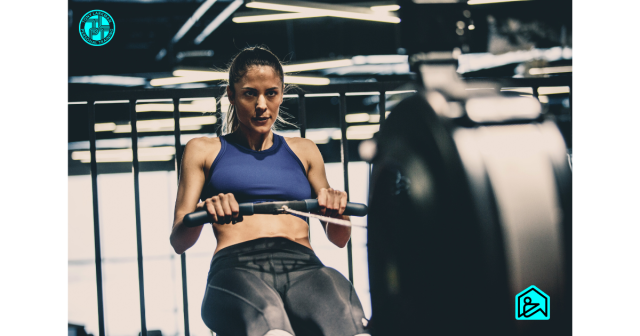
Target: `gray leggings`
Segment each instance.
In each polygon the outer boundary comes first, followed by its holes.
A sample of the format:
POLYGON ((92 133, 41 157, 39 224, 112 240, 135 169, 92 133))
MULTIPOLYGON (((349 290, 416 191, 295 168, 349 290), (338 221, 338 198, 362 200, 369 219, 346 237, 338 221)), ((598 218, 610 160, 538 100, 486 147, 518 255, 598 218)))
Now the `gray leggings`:
POLYGON ((339 272, 322 264, 313 251, 304 246, 284 238, 261 238, 227 247, 217 252, 212 261, 207 282, 208 286, 203 300, 201 312, 204 323, 219 336, 263 336, 270 330, 284 330, 294 335, 313 336, 351 336, 367 332, 364 326, 366 322, 361 304, 350 282, 339 272))

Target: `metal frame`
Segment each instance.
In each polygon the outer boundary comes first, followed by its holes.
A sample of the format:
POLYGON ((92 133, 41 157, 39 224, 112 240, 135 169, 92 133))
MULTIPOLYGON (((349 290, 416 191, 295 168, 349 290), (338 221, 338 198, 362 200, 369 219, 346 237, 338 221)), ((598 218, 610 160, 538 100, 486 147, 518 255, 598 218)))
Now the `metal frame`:
MULTIPOLYGON (((95 121, 95 101, 128 100, 130 109, 135 199, 138 263, 138 273, 140 293, 141 335, 147 336, 145 310, 143 266, 143 260, 141 240, 141 223, 140 216, 138 147, 137 118, 135 108, 137 99, 172 99, 174 107, 175 164, 178 180, 180 175, 180 164, 182 157, 182 145, 180 141, 180 122, 179 103, 181 98, 218 97, 221 92, 221 87, 190 89, 154 89, 100 92, 82 95, 70 94, 69 102, 86 102, 88 110, 93 204, 95 256, 99 325, 99 336, 105 336, 104 317, 104 309, 99 221, 95 121)), ((347 93, 357 93, 374 92, 379 94, 380 126, 384 123, 386 109, 385 107, 386 93, 401 87, 407 87, 410 82, 374 82, 370 83, 353 83, 311 87, 303 85, 295 90, 298 96, 300 129, 301 136, 306 137, 306 102, 305 95, 319 93, 336 93, 339 97, 341 140, 341 153, 343 166, 345 191, 349 194, 348 161, 349 156, 345 117, 347 112, 346 99, 347 93)), ((571 86, 571 77, 554 77, 552 78, 511 78, 500 80, 493 80, 504 86, 534 87, 560 85, 571 86)), ((186 253, 182 253, 181 258, 182 288, 185 336, 189 336, 188 302, 186 278, 186 253)), ((349 279, 353 284, 352 246, 350 239, 347 246, 348 256, 349 279)), ((218 101, 216 110, 220 111, 220 102, 218 101)), ((468 79, 466 82, 473 83, 476 79, 468 79)), ((533 94, 537 97, 537 89, 533 94)))

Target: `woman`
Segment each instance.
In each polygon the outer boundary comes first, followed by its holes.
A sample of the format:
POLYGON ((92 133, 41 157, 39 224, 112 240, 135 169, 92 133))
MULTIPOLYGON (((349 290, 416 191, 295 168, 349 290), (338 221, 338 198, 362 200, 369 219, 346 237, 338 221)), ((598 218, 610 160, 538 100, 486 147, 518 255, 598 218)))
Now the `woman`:
MULTIPOLYGON (((351 336, 364 333, 366 322, 360 302, 350 282, 334 269, 325 267, 315 255, 309 242, 308 225, 302 218, 287 214, 239 216, 238 203, 317 198, 321 215, 348 220, 343 214, 347 201, 347 193, 330 188, 326 178, 323 159, 317 147, 312 141, 301 138, 284 138, 273 133, 272 128, 278 117, 284 91, 284 72, 277 57, 263 47, 243 49, 234 59, 229 70, 228 98, 231 104, 227 126, 229 133, 224 136, 212 138, 203 137, 188 141, 184 152, 173 227, 170 240, 177 254, 181 254, 197 241, 203 226, 192 228, 181 225, 185 215, 198 209, 205 209, 210 214, 217 243, 207 281, 208 285, 202 305, 202 317, 206 325, 220 336, 332 335, 351 336)), ((328 239, 338 247, 344 247, 350 238, 351 227, 322 223, 328 239)))

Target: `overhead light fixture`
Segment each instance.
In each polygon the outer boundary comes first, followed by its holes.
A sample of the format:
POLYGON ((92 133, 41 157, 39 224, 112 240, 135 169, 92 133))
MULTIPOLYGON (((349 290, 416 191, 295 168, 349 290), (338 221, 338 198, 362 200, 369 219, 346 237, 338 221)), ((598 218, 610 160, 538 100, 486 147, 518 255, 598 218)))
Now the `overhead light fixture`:
POLYGON ((352 114, 347 114, 345 117, 346 122, 349 123, 363 122, 367 122, 371 119, 368 113, 354 113, 352 114))
POLYGON ((539 87, 538 89, 538 93, 539 95, 560 94, 570 93, 570 89, 569 86, 553 86, 551 87, 539 87))
MULTIPOLYGON (((184 76, 165 78, 154 79, 149 83, 153 86, 157 86, 181 84, 199 82, 218 80, 223 80, 229 78, 227 73, 200 71, 188 71, 193 73, 186 76, 186 70, 179 70, 173 73, 183 74, 184 76)), ((328 78, 295 76, 284 76, 284 82, 292 84, 321 85, 326 85, 330 84, 330 80, 328 78)), ((172 106, 170 111, 174 111, 172 106)))
MULTIPOLYGON (((137 132, 159 132, 174 131, 174 119, 156 119, 154 120, 143 120, 137 121, 137 132)), ((203 125, 211 125, 217 123, 217 118, 214 116, 204 116, 200 117, 192 117, 180 118, 180 131, 193 131, 201 129, 203 125)), ((131 127, 130 123, 125 125, 117 125, 113 131, 115 133, 131 133, 131 127)), ((111 127, 111 125, 96 124, 96 127, 104 128, 111 127)))
POLYGON ((398 5, 385 5, 381 6, 372 6, 369 8, 373 11, 378 12, 387 12, 396 11, 400 9, 400 6, 398 5))
MULTIPOLYGON (((159 86, 181 84, 199 82, 219 80, 223 80, 228 79, 228 73, 224 72, 202 71, 189 71, 189 75, 186 75, 175 77, 152 79, 149 83, 153 86, 159 86)), ((189 70, 179 70, 182 71, 187 71, 189 70)))
POLYGON ((258 15, 236 16, 231 20, 235 23, 245 23, 262 22, 284 20, 301 19, 306 18, 323 17, 326 15, 311 13, 288 13, 284 14, 274 14, 258 15))
POLYGON ((468 2, 468 6, 469 5, 487 4, 496 3, 510 2, 521 1, 530 1, 528 0, 469 0, 468 2))
POLYGON ((220 13, 194 40, 194 44, 198 45, 204 41, 211 33, 242 5, 244 1, 242 0, 235 0, 220 13))
POLYGON ((556 66, 558 67, 553 67, 533 68, 529 69, 529 74, 532 75, 544 75, 548 74, 565 73, 572 72, 572 66, 556 66))
POLYGON ((114 131, 116 128, 116 124, 112 122, 108 122, 110 123, 96 123, 94 128, 95 132, 101 132, 110 131, 114 131))
MULTIPOLYGON (((138 160, 142 162, 149 161, 167 161, 172 160, 175 153, 175 147, 171 146, 160 147, 138 148, 138 160)), ((113 149, 109 150, 96 150, 96 160, 98 163, 111 162, 131 162, 133 159, 133 154, 132 149, 113 149)), ((71 155, 72 160, 78 160, 84 163, 91 163, 91 156, 90 151, 73 151, 71 155)))
POLYGON ((350 59, 343 59, 341 60, 337 60, 316 62, 308 63, 287 65, 283 66, 284 73, 297 72, 325 69, 338 67, 349 66, 353 65, 353 61, 350 59))
MULTIPOLYGON (((347 127, 347 139, 357 140, 361 140, 368 139, 372 138, 374 133, 379 131, 380 125, 379 124, 375 125, 365 125, 351 126, 347 127)), ((335 140, 340 140, 342 135, 340 130, 336 130, 331 134, 331 138, 335 140)))
POLYGON ((393 23, 399 23, 401 19, 386 12, 375 12, 367 8, 363 8, 354 6, 338 5, 301 1, 292 2, 264 1, 256 1, 247 3, 246 7, 251 8, 300 13, 307 13, 319 16, 327 16, 370 21, 393 23), (342 10, 335 9, 340 7, 342 10))
POLYGON ((314 85, 326 85, 330 84, 330 79, 326 78, 317 77, 313 77, 291 76, 284 76, 284 79, 285 83, 293 84, 314 85))
MULTIPOLYGON (((206 99, 193 100, 190 104, 179 104, 179 112, 216 112, 216 102, 215 98, 206 98, 206 99)), ((152 103, 150 104, 136 104, 136 112, 174 112, 174 104, 164 104, 152 103)))
POLYGON ((533 93, 533 88, 531 87, 504 87, 499 91, 506 92, 513 92, 524 93, 532 95, 533 93))
POLYGON ((93 76, 75 76, 69 77, 69 83, 96 84, 106 85, 125 86, 141 86, 146 84, 146 79, 141 77, 120 76, 106 75, 95 75, 93 76))
POLYGON ((173 38, 171 43, 177 43, 190 29, 202 16, 217 0, 206 0, 194 13, 185 23, 179 30, 173 38))

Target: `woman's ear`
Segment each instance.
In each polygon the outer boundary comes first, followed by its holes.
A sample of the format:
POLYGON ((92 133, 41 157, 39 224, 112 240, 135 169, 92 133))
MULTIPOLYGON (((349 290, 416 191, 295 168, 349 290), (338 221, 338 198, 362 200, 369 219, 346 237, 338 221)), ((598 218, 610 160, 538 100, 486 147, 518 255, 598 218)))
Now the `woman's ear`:
POLYGON ((231 84, 226 88, 227 94, 227 96, 229 101, 231 105, 234 105, 235 96, 234 96, 232 91, 230 85, 233 85, 231 84))

